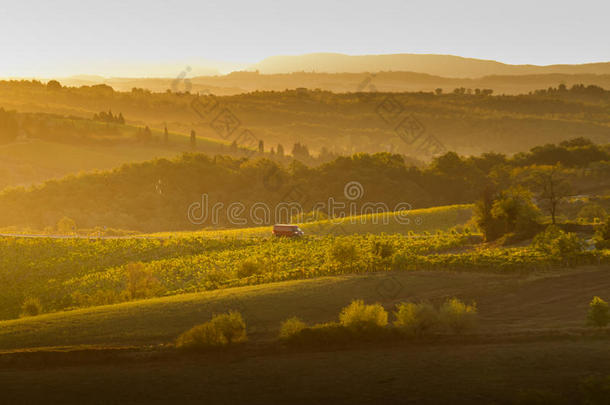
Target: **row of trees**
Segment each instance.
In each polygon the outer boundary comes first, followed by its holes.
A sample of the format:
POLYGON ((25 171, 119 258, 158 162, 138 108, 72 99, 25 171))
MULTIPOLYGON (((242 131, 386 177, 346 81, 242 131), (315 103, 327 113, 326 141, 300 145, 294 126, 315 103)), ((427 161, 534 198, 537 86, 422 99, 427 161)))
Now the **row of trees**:
POLYGON ((99 121, 109 123, 121 124, 121 125, 125 124, 125 120, 121 112, 117 115, 114 115, 110 109, 107 113, 103 111, 94 115, 93 118, 94 121, 99 121))

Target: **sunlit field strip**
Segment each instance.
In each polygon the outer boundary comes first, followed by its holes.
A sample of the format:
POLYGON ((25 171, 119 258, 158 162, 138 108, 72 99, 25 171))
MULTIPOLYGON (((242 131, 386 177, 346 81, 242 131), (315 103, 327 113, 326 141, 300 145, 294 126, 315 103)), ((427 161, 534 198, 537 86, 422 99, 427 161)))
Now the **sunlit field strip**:
MULTIPOLYGON (((472 217, 474 205, 470 204, 462 204, 421 209, 399 212, 368 214, 299 224, 306 234, 318 236, 330 234, 338 235, 343 234, 366 233, 408 233, 421 234, 426 232, 431 233, 448 230, 453 227, 465 225, 472 217)), ((172 232, 165 232, 146 234, 146 236, 165 237, 185 237, 202 236, 212 238, 251 238, 271 236, 272 226, 231 229, 172 232)))

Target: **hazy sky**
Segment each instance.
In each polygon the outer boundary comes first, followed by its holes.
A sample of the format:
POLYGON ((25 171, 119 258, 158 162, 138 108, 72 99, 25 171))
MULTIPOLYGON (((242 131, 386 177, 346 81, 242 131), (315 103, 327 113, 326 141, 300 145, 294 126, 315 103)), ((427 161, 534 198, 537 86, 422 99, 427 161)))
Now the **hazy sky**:
POLYGON ((178 66, 194 64, 204 59, 247 63, 259 61, 267 56, 316 52, 337 52, 351 54, 422 53, 450 54, 516 63, 548 64, 610 61, 610 0, 553 1, 433 0, 412 1, 408 0, 294 1, 179 0, 175 1, 142 0, 100 1, 73 0, 37 1, 27 0, 11 1, 3 0, 0 4, 0 76, 59 76, 80 73, 140 76, 154 76, 156 72, 142 67, 148 63, 171 62, 178 66))

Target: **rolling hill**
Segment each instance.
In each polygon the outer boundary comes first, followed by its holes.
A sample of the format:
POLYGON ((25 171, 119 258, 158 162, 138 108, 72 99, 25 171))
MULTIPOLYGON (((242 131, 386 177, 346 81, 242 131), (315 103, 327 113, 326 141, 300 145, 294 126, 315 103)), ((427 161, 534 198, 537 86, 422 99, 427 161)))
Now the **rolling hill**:
POLYGON ((0 82, 0 106, 22 112, 54 112, 65 116, 90 117, 95 113, 111 110, 122 113, 131 125, 150 127, 159 130, 166 124, 171 131, 187 134, 194 128, 199 136, 221 140, 228 143, 243 143, 248 136, 255 148, 261 139, 267 152, 281 144, 288 155, 295 143, 305 144, 313 153, 330 152, 344 155, 359 152, 389 152, 405 154, 423 160, 429 160, 433 153, 421 153, 411 140, 424 133, 423 140, 436 139, 442 149, 470 155, 491 151, 505 153, 522 152, 536 145, 559 142, 566 139, 581 136, 606 144, 610 139, 608 100, 610 92, 594 86, 559 87, 519 96, 495 96, 485 92, 463 88, 449 94, 419 93, 385 93, 371 89, 378 84, 375 77, 360 77, 360 83, 351 92, 338 94, 319 90, 260 91, 232 96, 216 97, 210 95, 197 97, 183 93, 154 93, 140 89, 120 93, 105 85, 77 88, 67 87, 51 91, 42 83, 0 82), (211 109, 201 112, 194 111, 193 103, 211 109), (219 124, 228 120, 233 124, 227 128, 219 124))
POLYGON ((568 74, 610 74, 610 62, 573 65, 551 65, 547 66, 525 65, 510 65, 495 61, 460 57, 451 55, 417 54, 356 55, 349 55, 333 53, 314 53, 310 54, 289 56, 271 56, 256 64, 252 65, 249 69, 268 74, 272 73, 313 72, 340 73, 353 73, 389 71, 407 71, 456 78, 474 78, 492 75, 524 75, 557 73, 568 74))
POLYGON ((583 268, 565 272, 530 276, 434 273, 420 272, 332 277, 154 299, 0 322, 0 399, 7 403, 59 402, 69 404, 114 402, 119 394, 122 402, 171 403, 233 403, 270 404, 280 398, 292 404, 331 402, 341 404, 369 404, 406 402, 468 404, 492 401, 496 403, 579 403, 588 391, 583 390, 585 379, 609 373, 608 332, 588 333, 581 327, 590 295, 608 291, 608 269, 583 268), (476 332, 452 339, 427 339, 304 348, 290 348, 275 342, 280 322, 296 315, 310 323, 336 320, 338 311, 356 297, 392 308, 401 300, 439 302, 451 296, 477 301, 481 319, 476 332), (243 312, 250 340, 245 346, 207 353, 180 353, 168 345, 183 331, 210 318, 212 314, 233 309, 243 312))
POLYGON ((143 345, 169 343, 183 331, 210 318, 214 314, 234 309, 242 312, 248 324, 250 337, 255 341, 275 339, 282 321, 292 316, 298 316, 310 323, 335 321, 340 309, 355 299, 381 303, 390 310, 398 303, 405 300, 441 302, 448 297, 457 296, 467 301, 476 301, 480 309, 482 333, 526 332, 547 329, 582 328, 588 303, 593 295, 603 295, 610 285, 610 273, 603 268, 584 267, 559 273, 521 275, 513 273, 509 275, 418 271, 327 277, 227 289, 143 300, 56 313, 0 322, 0 350, 20 349, 38 347, 92 345, 143 345))
POLYGON ((188 135, 168 131, 167 142, 163 140, 163 130, 150 130, 150 139, 140 139, 144 128, 136 125, 125 125, 109 124, 89 119, 38 113, 14 113, 16 121, 21 123, 20 136, 13 142, 0 144, 0 188, 20 186, 28 186, 68 175, 99 170, 109 170, 128 163, 135 163, 160 158, 173 158, 185 152, 195 152, 220 153, 224 150, 228 151, 228 145, 224 141, 198 136, 196 149, 191 146, 188 135))

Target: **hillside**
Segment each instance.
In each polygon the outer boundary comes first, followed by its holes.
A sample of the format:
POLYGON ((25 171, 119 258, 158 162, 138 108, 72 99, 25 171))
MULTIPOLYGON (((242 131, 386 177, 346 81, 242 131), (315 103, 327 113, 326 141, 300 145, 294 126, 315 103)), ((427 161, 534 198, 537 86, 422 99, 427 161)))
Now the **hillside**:
POLYGON ((198 137, 196 147, 191 146, 188 135, 170 131, 165 141, 163 130, 150 130, 146 136, 146 129, 136 125, 109 123, 78 117, 39 113, 22 113, 0 110, 3 116, 16 124, 11 139, 6 130, 0 130, 0 189, 11 186, 28 186, 51 179, 79 173, 113 169, 124 164, 140 162, 158 158, 173 158, 185 152, 230 153, 228 145, 220 140, 198 137))
POLYGON ((282 321, 292 316, 298 316, 310 323, 328 322, 336 319, 337 313, 353 299, 360 298, 368 302, 380 302, 390 311, 396 303, 404 300, 442 302, 445 298, 456 296, 468 302, 475 300, 480 310, 481 321, 479 333, 521 333, 547 329, 582 328, 588 303, 593 295, 604 295, 610 286, 610 273, 603 268, 583 268, 561 272, 526 276, 515 274, 511 275, 414 271, 320 278, 312 280, 293 281, 152 299, 43 315, 35 317, 0 322, 0 350, 53 346, 100 345, 142 345, 168 343, 183 331, 217 313, 233 309, 242 312, 248 324, 250 338, 255 341, 275 339, 282 321))
POLYGON ((72 404, 113 402, 118 394, 123 402, 238 403, 267 404, 280 398, 298 404, 329 401, 342 404, 388 402, 388 396, 415 399, 423 403, 478 403, 483 398, 503 403, 543 398, 542 403, 577 403, 583 397, 583 379, 610 372, 607 334, 580 336, 587 302, 593 294, 606 293, 610 284, 606 269, 584 268, 556 274, 539 274, 534 277, 420 272, 334 277, 170 297, 0 322, 0 377, 3 383, 0 399, 8 403, 58 402, 72 404), (281 321, 296 315, 310 323, 336 320, 338 311, 355 297, 383 304, 389 311, 400 300, 426 300, 437 303, 450 296, 477 301, 481 319, 476 333, 457 338, 360 344, 293 349, 273 343, 281 321), (210 353, 178 353, 165 345, 185 330, 231 308, 243 312, 250 340, 246 346, 210 353))
POLYGON ((606 144, 610 139, 609 92, 597 87, 586 86, 559 87, 519 96, 493 96, 483 89, 469 91, 465 87, 448 94, 420 93, 381 93, 373 91, 377 85, 374 77, 362 77, 358 86, 346 93, 339 94, 316 90, 265 91, 224 97, 202 96, 198 98, 186 93, 153 93, 140 89, 120 93, 105 85, 77 88, 66 87, 51 89, 39 82, 0 82, 0 106, 22 112, 46 112, 90 118, 93 114, 110 110, 123 113, 129 124, 161 131, 166 124, 170 131, 187 134, 194 128, 199 136, 256 148, 261 140, 265 151, 277 150, 280 143, 285 154, 291 153, 295 143, 304 144, 314 154, 325 153, 346 154, 386 151, 403 154, 422 160, 429 160, 437 151, 450 150, 469 155, 492 151, 502 153, 522 152, 536 145, 559 142, 566 139, 581 136, 606 144), (422 147, 421 143, 431 143, 433 147, 422 147))
POLYGON ((73 145, 36 140, 8 145, 0 145, 0 189, 10 186, 28 186, 54 178, 59 178, 88 171, 107 170, 132 162, 139 162, 162 157, 171 158, 181 152, 174 151, 159 147, 144 147, 134 148, 130 145, 101 147, 99 146, 73 145))
POLYGON ((371 55, 351 55, 327 53, 310 54, 290 56, 271 56, 258 63, 251 66, 250 70, 258 70, 263 73, 286 73, 306 71, 337 73, 349 72, 354 73, 388 71, 405 71, 429 74, 448 77, 463 77, 474 78, 492 75, 524 75, 557 73, 568 74, 610 74, 610 62, 604 63, 594 63, 575 65, 551 65, 547 66, 525 65, 511 65, 489 60, 474 59, 450 55, 401 54, 371 55))
MULTIPOLYGON (((453 228, 465 226, 473 216, 474 205, 462 205, 442 206, 429 208, 408 210, 403 212, 391 212, 349 216, 344 218, 324 219, 304 218, 298 215, 293 219, 308 236, 342 235, 363 234, 369 233, 374 234, 417 234, 434 233, 440 231, 447 231, 453 228)), ((257 226, 259 227, 215 230, 208 229, 196 231, 164 232, 149 234, 144 236, 159 237, 193 237, 200 236, 212 238, 241 238, 266 237, 271 236, 272 226, 257 226)))
MULTIPOLYGON (((6 189, 0 193, 0 227, 14 226, 39 230, 56 226, 61 219, 68 217, 75 221, 78 228, 108 227, 149 232, 174 231, 252 227, 299 220, 295 216, 302 215, 334 219, 381 212, 399 212, 442 205, 469 204, 478 199, 486 188, 493 185, 507 187, 511 184, 522 185, 519 172, 527 172, 532 165, 563 165, 564 177, 573 195, 585 194, 591 197, 607 195, 610 186, 607 181, 610 153, 607 146, 596 145, 585 139, 577 139, 558 145, 548 144, 511 158, 498 154, 464 157, 451 152, 435 158, 428 166, 415 167, 401 155, 387 153, 359 154, 331 159, 325 163, 308 166, 297 160, 274 160, 252 153, 249 157, 209 156, 202 154, 186 154, 170 160, 161 159, 126 165, 108 172, 86 173, 44 183, 35 187, 6 189)), ((585 202, 579 202, 564 213, 573 219, 585 202)), ((541 191, 534 185, 530 185, 534 194, 541 191)))

